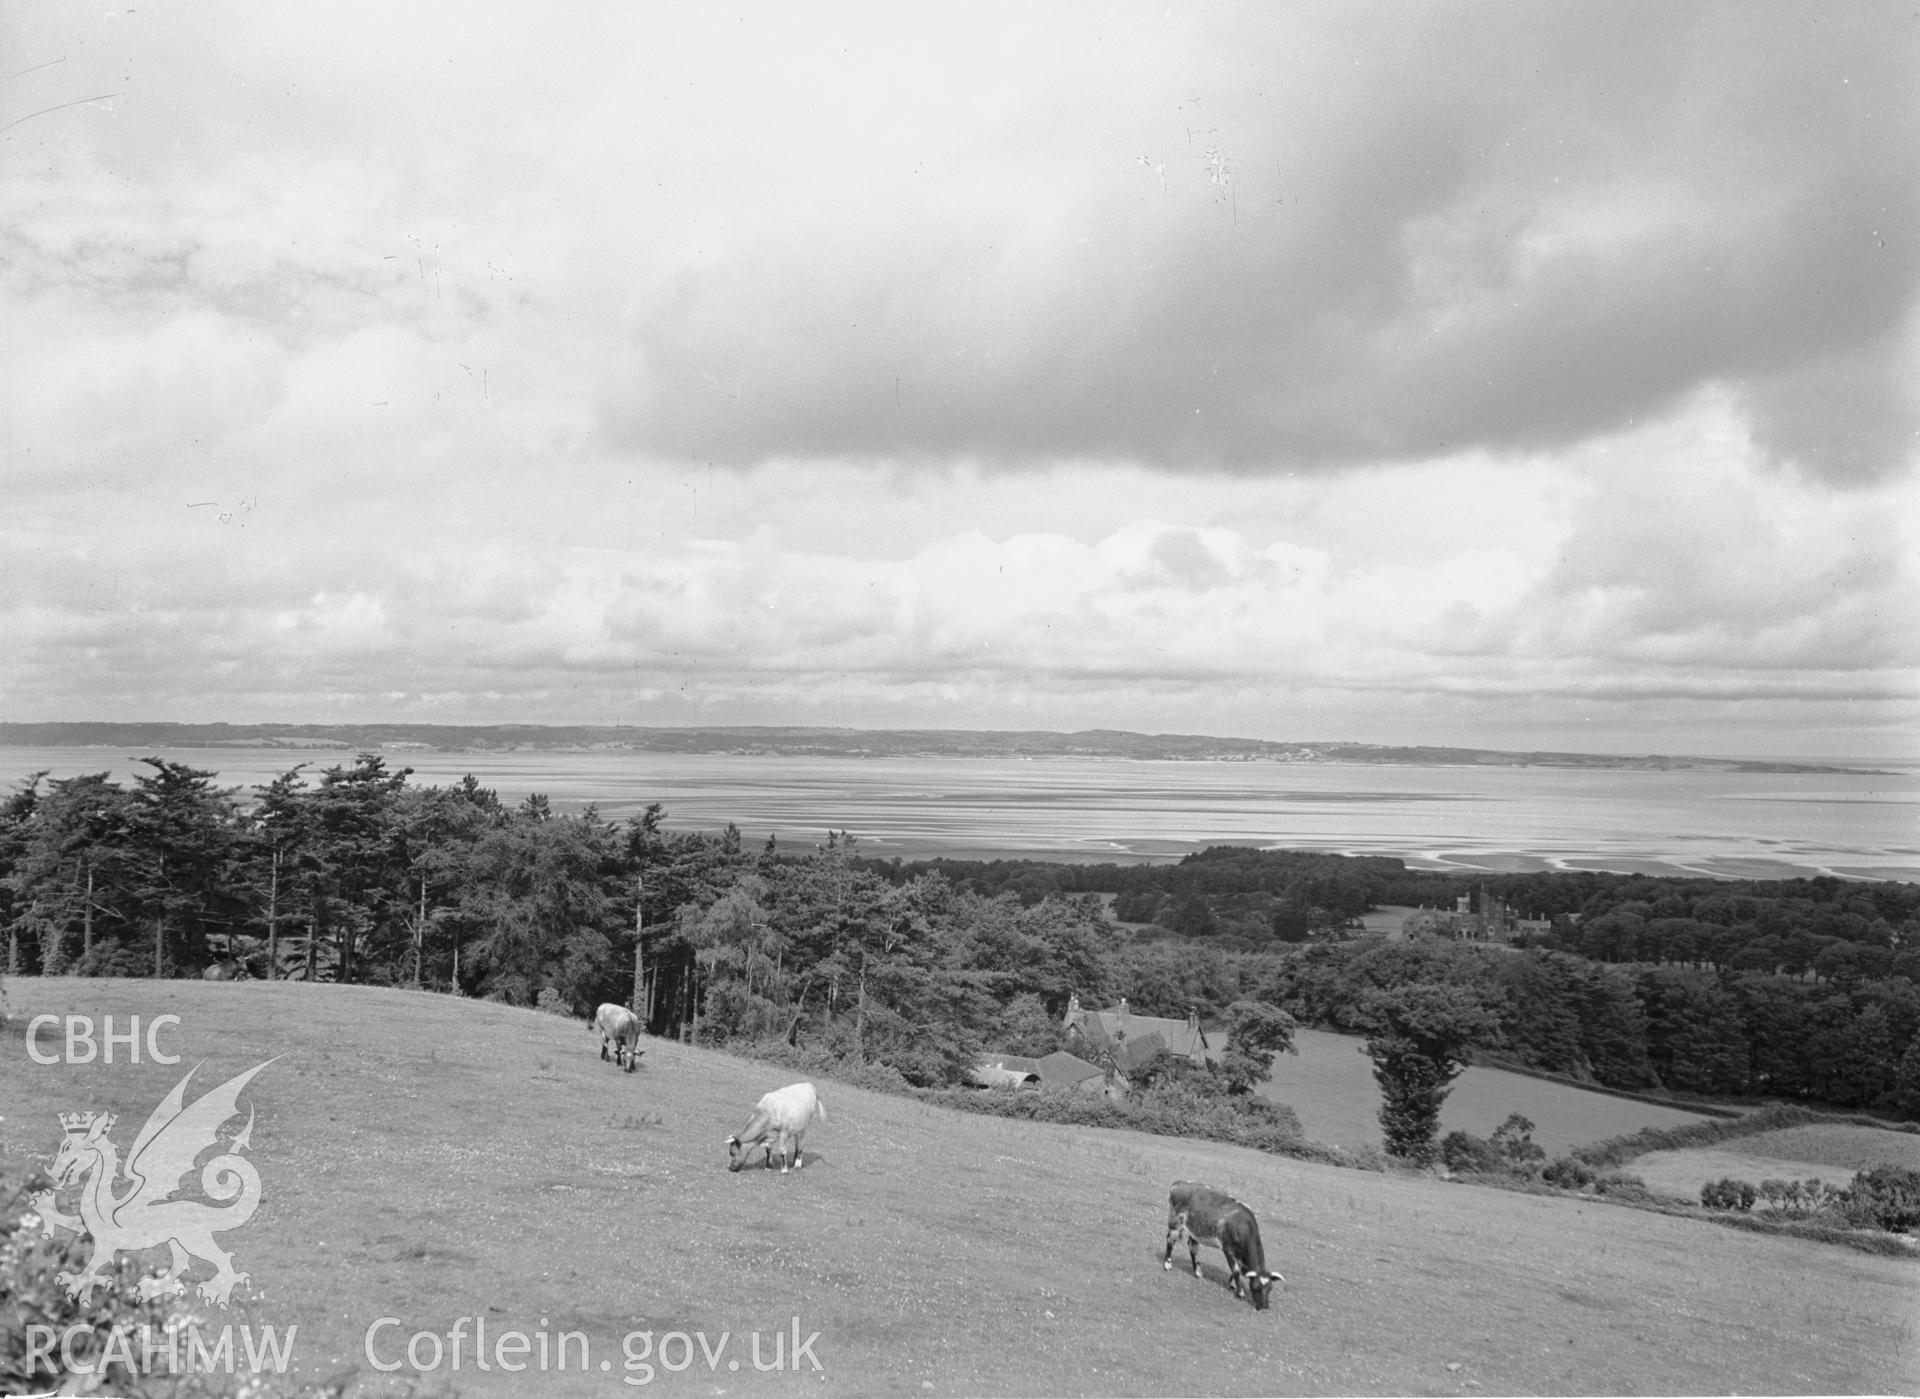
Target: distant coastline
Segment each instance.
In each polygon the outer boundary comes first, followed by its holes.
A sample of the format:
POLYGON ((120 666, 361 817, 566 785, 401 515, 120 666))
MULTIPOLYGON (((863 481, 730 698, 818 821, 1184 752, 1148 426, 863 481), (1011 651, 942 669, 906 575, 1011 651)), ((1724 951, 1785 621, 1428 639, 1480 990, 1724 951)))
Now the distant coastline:
POLYGON ((1074 732, 917 729, 886 730, 790 726, 633 727, 615 726, 380 724, 257 724, 138 722, 0 722, 0 746, 155 748, 340 749, 405 752, 613 751, 852 758, 1112 758, 1133 760, 1494 767, 1544 767, 1570 769, 1886 775, 1882 769, 1812 763, 1657 755, 1638 756, 1426 746, 1391 746, 1339 741, 1288 742, 1180 734, 1143 734, 1111 729, 1074 732))

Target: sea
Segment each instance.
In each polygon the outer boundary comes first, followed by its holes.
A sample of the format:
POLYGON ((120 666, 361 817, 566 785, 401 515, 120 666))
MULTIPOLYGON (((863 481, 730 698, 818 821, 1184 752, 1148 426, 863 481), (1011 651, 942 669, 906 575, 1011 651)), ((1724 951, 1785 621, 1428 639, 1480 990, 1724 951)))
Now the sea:
MULTIPOLYGON (((543 793, 554 810, 627 819, 657 801, 671 829, 718 830, 732 822, 755 848, 772 836, 783 849, 804 850, 843 830, 871 857, 1163 862, 1221 844, 1398 857, 1411 867, 1463 871, 1593 870, 1758 879, 1812 876, 1920 881, 1920 763, 1887 763, 1874 773, 1764 772, 1100 759, 868 758, 661 754, 622 750, 447 751, 395 746, 380 752, 390 769, 410 768, 418 785, 452 785, 469 773, 511 805, 543 793)), ((128 786, 148 753, 217 773, 220 785, 251 791, 301 762, 309 775, 355 761, 354 751, 329 749, 165 748, 129 753, 106 748, 0 746, 0 786, 9 791, 36 771, 60 778, 101 772, 128 786)))

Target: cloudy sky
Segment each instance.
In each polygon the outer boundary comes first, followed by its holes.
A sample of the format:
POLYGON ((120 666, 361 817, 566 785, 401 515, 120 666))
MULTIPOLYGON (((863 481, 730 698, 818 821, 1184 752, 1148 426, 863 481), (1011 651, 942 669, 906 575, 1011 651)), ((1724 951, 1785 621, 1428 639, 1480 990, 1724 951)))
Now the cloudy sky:
POLYGON ((81 4, 18 0, 0 13, 0 718, 1082 727, 1642 752, 1919 757, 1920 746, 1920 22, 1911 5, 823 6, 81 4))

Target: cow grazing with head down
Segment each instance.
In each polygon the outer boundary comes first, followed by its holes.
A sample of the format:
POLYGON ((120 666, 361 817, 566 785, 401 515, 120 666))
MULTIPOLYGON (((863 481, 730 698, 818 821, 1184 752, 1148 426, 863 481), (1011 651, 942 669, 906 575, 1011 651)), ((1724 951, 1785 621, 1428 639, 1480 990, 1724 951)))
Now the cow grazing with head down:
POLYGON ((787 1174, 790 1167, 803 1167, 802 1141, 805 1130, 816 1119, 826 1121, 827 1113, 811 1082, 793 1084, 765 1095, 759 1100, 749 1124, 739 1133, 727 1139, 730 1171, 737 1172, 762 1148, 765 1152, 765 1165, 771 1168, 777 1152, 781 1160, 781 1174, 787 1174))
POLYGON ((636 1014, 627 1008, 610 1003, 603 1003, 598 1008, 594 1023, 601 1040, 600 1058, 604 1061, 608 1060, 610 1046, 612 1062, 619 1066, 625 1054, 624 1070, 631 1073, 643 1051, 638 1046, 642 1027, 636 1014))
POLYGON ((1228 1265, 1230 1287, 1239 1297, 1243 1278, 1255 1309, 1267 1309, 1270 1284, 1284 1281, 1280 1274, 1267 1272, 1257 1221, 1249 1208, 1234 1198, 1204 1185, 1178 1180, 1170 1190, 1166 1245, 1162 1266, 1171 1271, 1171 1257, 1176 1241, 1185 1238, 1194 1275, 1201 1275, 1196 1252, 1202 1242, 1220 1247, 1228 1265))

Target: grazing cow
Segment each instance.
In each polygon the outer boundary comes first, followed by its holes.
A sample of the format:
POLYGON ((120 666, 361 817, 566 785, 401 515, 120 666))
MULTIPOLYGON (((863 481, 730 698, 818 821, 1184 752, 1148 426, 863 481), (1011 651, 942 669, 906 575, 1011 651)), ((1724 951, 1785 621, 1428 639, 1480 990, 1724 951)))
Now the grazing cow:
POLYGON ((203 970, 203 979, 209 981, 236 981, 252 979, 245 964, 237 959, 213 962, 203 970))
POLYGON ((1255 1309, 1266 1310, 1270 1285, 1285 1278, 1266 1271, 1258 1224, 1251 1210, 1239 1201, 1208 1186, 1178 1180, 1170 1191, 1166 1245, 1162 1266, 1171 1271, 1171 1257, 1176 1241, 1185 1237, 1194 1274, 1200 1276, 1197 1249, 1202 1242, 1220 1247, 1228 1265, 1230 1285, 1236 1296, 1240 1296, 1243 1277, 1255 1309))
POLYGON ((752 1119, 741 1132, 727 1139, 730 1171, 737 1172, 746 1164, 757 1148, 765 1148, 765 1166, 771 1167, 777 1150, 781 1160, 781 1174, 787 1174, 790 1167, 803 1168, 802 1140, 805 1130, 816 1118, 824 1122, 828 1115, 811 1082, 795 1084, 764 1095, 757 1104, 752 1119))
POLYGON ((641 1034, 641 1025, 637 1015, 624 1007, 604 1002, 598 1008, 594 1023, 601 1039, 600 1057, 604 1061, 609 1059, 609 1045, 612 1049, 611 1060, 618 1065, 622 1064, 622 1055, 625 1054, 624 1070, 631 1073, 643 1051, 638 1047, 641 1034))

